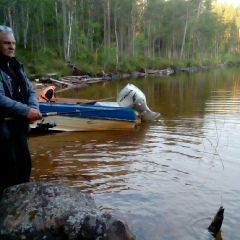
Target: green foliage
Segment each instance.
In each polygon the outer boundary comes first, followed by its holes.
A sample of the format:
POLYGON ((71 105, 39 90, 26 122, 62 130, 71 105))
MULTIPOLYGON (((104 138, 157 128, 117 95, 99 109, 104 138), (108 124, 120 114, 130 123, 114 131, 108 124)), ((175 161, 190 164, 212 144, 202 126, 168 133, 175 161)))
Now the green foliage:
POLYGON ((101 65, 103 70, 110 69, 110 72, 114 72, 116 71, 117 61, 117 57, 118 51, 116 45, 117 44, 112 44, 112 46, 110 47, 104 47, 100 53, 99 51, 99 55, 97 60, 96 58, 96 64, 101 65))
POLYGON ((99 1, 87 0, 65 1, 57 0, 53 1, 47 0, 16 0, 12 1, 0 0, 0 24, 13 25, 18 47, 25 48, 20 57, 26 62, 30 59, 32 67, 28 70, 33 74, 40 75, 50 71, 62 74, 67 73, 64 62, 69 59, 81 69, 92 74, 98 74, 103 70, 107 72, 127 72, 144 69, 162 69, 172 66, 202 66, 207 60, 209 64, 221 61, 231 61, 232 56, 237 56, 240 51, 239 32, 239 10, 225 4, 222 5, 210 0, 171 0, 167 1, 163 0, 119 0, 99 1))
POLYGON ((222 57, 221 62, 229 62, 233 63, 240 62, 240 54, 234 55, 228 54, 224 54, 222 57))
POLYGON ((147 46, 147 40, 146 40, 144 35, 142 34, 138 35, 135 39, 135 49, 137 53, 136 55, 143 55, 145 47, 147 46))
MULTIPOLYGON (((104 56, 107 58, 105 54, 101 55, 102 59, 99 65, 94 60, 94 55, 89 54, 88 61, 78 61, 74 62, 77 68, 93 77, 100 76, 103 74, 103 70, 106 73, 129 73, 135 71, 143 71, 147 69, 165 69, 171 67, 175 68, 179 68, 201 66, 209 66, 216 65, 220 63, 225 62, 232 63, 240 61, 240 55, 233 56, 229 54, 224 55, 221 59, 205 60, 197 59, 193 59, 185 61, 180 61, 163 58, 157 58, 153 59, 145 57, 140 56, 136 57, 125 57, 123 56, 119 58, 119 63, 117 64, 114 60, 110 65, 110 58, 108 59, 108 63, 103 66, 104 56)), ((17 49, 17 57, 24 65, 30 79, 40 78, 48 73, 57 73, 58 76, 66 76, 71 74, 70 70, 67 66, 65 60, 62 58, 57 57, 57 53, 49 49, 39 51, 35 54, 30 53, 24 49, 17 49)))
POLYGON ((17 52, 17 58, 23 63, 30 78, 38 78, 44 76, 48 73, 57 73, 58 76, 69 75, 70 71, 66 64, 65 60, 62 58, 57 57, 57 53, 50 49, 40 50, 34 54, 31 53, 23 49, 18 49, 17 52))
POLYGON ((129 58, 125 57, 121 57, 120 61, 117 68, 117 72, 124 73, 129 73, 135 70, 136 69, 132 66, 130 60, 129 62, 129 58))
POLYGON ((219 59, 210 59, 212 60, 208 59, 204 59, 203 61, 202 59, 202 66, 213 66, 217 65, 221 63, 219 59))
POLYGON ((174 62, 170 59, 161 58, 157 58, 151 61, 152 69, 165 69, 170 67, 173 63, 174 62))
POLYGON ((186 67, 199 67, 203 66, 203 62, 201 60, 197 59, 190 59, 186 61, 185 64, 186 67))

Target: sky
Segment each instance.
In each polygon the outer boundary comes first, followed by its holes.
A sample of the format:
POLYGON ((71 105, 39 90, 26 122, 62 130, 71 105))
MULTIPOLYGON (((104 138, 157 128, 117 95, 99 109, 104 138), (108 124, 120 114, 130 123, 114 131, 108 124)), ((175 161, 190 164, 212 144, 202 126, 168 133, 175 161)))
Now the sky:
POLYGON ((240 5, 240 0, 218 0, 218 2, 225 2, 230 5, 234 5, 236 7, 240 5))

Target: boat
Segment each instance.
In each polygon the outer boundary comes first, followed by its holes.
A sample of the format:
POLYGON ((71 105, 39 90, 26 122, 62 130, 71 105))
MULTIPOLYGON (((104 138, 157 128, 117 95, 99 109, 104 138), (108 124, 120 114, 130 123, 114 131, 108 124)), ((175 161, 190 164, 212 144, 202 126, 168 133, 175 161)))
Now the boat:
POLYGON ((92 100, 60 98, 56 98, 54 102, 39 102, 39 109, 43 116, 43 119, 37 121, 31 125, 31 129, 36 131, 88 131, 111 130, 121 130, 132 129, 137 126, 143 121, 152 121, 159 117, 161 113, 153 112, 147 107, 145 95, 136 86, 129 84, 120 91, 117 97, 117 102, 112 102, 92 100))

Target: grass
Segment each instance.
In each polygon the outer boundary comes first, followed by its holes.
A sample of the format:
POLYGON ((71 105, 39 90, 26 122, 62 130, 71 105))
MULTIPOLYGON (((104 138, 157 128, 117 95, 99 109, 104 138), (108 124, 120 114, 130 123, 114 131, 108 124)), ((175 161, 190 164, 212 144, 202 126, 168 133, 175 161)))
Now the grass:
MULTIPOLYGON (((113 55, 110 57, 106 57, 106 55, 99 55, 98 61, 93 61, 90 52, 89 54, 89 61, 86 61, 86 59, 78 59, 73 63, 77 68, 93 77, 102 75, 103 70, 106 73, 129 73, 135 71, 143 71, 147 69, 153 69, 157 70, 169 68, 179 68, 192 67, 209 66, 213 66, 218 64, 227 62, 231 64, 240 63, 240 56, 225 55, 220 59, 193 59, 182 61, 178 61, 170 59, 162 58, 158 58, 152 59, 141 56, 131 57, 127 57, 125 56, 119 57, 118 63, 113 55)), ((71 75, 71 69, 67 65, 65 59, 57 56, 56 52, 50 49, 40 50, 33 53, 24 49, 17 49, 17 53, 16 53, 18 60, 23 63, 30 80, 43 77, 50 73, 55 73, 58 77, 71 75)))

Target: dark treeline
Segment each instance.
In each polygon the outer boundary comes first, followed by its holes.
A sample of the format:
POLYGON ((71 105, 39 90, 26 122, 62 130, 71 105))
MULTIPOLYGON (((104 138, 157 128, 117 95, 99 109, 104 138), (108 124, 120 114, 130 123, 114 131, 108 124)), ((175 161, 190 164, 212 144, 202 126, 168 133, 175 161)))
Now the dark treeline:
POLYGON ((101 0, 0 0, 0 24, 5 24, 13 27, 18 46, 27 52, 37 55, 46 55, 81 64, 82 70, 90 65, 98 66, 102 69, 114 69, 118 71, 122 71, 129 68, 129 58, 134 66, 144 66, 144 60, 138 59, 149 59, 153 61, 157 59, 169 59, 180 62, 197 61, 199 65, 206 60, 223 62, 238 58, 240 54, 240 7, 236 8, 210 0, 101 0))

